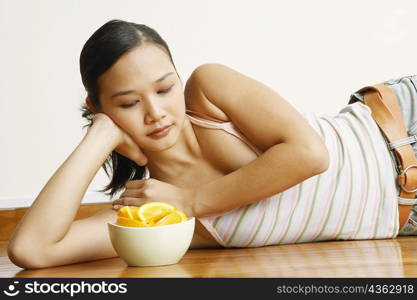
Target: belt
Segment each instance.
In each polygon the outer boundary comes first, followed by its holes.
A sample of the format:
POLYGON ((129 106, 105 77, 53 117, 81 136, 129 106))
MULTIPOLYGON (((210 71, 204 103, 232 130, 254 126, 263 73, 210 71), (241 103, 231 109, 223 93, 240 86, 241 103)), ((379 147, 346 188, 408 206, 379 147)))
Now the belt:
POLYGON ((414 136, 408 136, 408 134, 398 100, 390 88, 381 83, 376 85, 364 87, 358 91, 364 95, 364 104, 370 107, 373 118, 389 142, 389 149, 394 152, 398 171, 397 182, 400 187, 400 191, 398 205, 400 229, 404 225, 407 220, 413 204, 416 202, 415 197, 417 190, 417 161, 412 147, 410 144, 416 141, 414 136))

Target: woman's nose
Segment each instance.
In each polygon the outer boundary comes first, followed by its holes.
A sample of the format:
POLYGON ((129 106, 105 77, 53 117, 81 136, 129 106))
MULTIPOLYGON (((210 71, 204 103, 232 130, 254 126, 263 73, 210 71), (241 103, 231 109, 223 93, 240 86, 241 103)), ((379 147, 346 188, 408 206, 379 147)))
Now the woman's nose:
POLYGON ((164 117, 165 115, 164 109, 157 103, 154 102, 156 101, 149 101, 146 106, 146 116, 148 119, 149 120, 158 121, 164 117))

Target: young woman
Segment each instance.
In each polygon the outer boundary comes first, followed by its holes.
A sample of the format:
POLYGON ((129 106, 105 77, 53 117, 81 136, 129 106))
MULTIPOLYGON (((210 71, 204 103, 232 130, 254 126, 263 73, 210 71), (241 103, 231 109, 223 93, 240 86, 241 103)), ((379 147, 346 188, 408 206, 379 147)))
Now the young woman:
MULTIPOLYGON (((194 70, 184 86, 177 72, 167 44, 154 30, 144 25, 114 20, 100 27, 85 44, 80 57, 81 76, 88 95, 82 109, 83 115, 88 121, 88 131, 78 146, 47 183, 17 227, 9 243, 8 252, 10 259, 22 268, 40 268, 100 259, 117 256, 109 239, 106 222, 115 220, 117 209, 124 205, 140 205, 152 201, 166 201, 183 210, 189 216, 195 216, 197 221, 191 248, 214 247, 248 247, 341 239, 370 239, 393 238, 399 233, 395 166, 384 139, 370 113, 370 109, 359 101, 346 106, 338 115, 317 117, 313 114, 301 114, 274 91, 261 83, 221 64, 204 64, 194 70), (104 191, 112 195, 125 188, 122 196, 110 207, 88 218, 73 221, 84 194, 101 165, 107 171, 111 167, 111 181, 104 191)), ((389 83, 396 92, 405 94, 408 101, 403 104, 407 128, 417 131, 415 110, 406 107, 416 103, 416 77, 405 77, 398 81, 389 83)), ((361 94, 354 94, 355 100, 360 100, 361 94)))

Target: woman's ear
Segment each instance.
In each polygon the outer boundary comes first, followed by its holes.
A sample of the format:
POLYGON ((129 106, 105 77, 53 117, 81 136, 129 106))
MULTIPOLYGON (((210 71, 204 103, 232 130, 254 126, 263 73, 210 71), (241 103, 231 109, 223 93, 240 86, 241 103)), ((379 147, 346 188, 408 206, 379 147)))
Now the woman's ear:
POLYGON ((97 113, 94 107, 91 102, 89 97, 86 97, 86 104, 89 110, 94 114, 96 114, 97 113))

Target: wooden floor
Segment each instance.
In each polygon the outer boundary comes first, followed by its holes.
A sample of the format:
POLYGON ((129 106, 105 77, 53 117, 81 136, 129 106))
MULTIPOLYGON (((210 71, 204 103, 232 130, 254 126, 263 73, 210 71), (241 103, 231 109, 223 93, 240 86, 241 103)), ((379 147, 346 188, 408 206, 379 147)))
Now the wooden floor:
POLYGON ((119 257, 91 262, 44 269, 30 270, 24 270, 12 264, 6 254, 7 241, 0 242, 0 277, 110 277, 114 278, 123 277, 243 277, 417 277, 417 237, 400 237, 396 239, 380 240, 346 241, 311 243, 240 249, 201 249, 189 250, 179 263, 175 265, 155 267, 128 267, 119 257))

